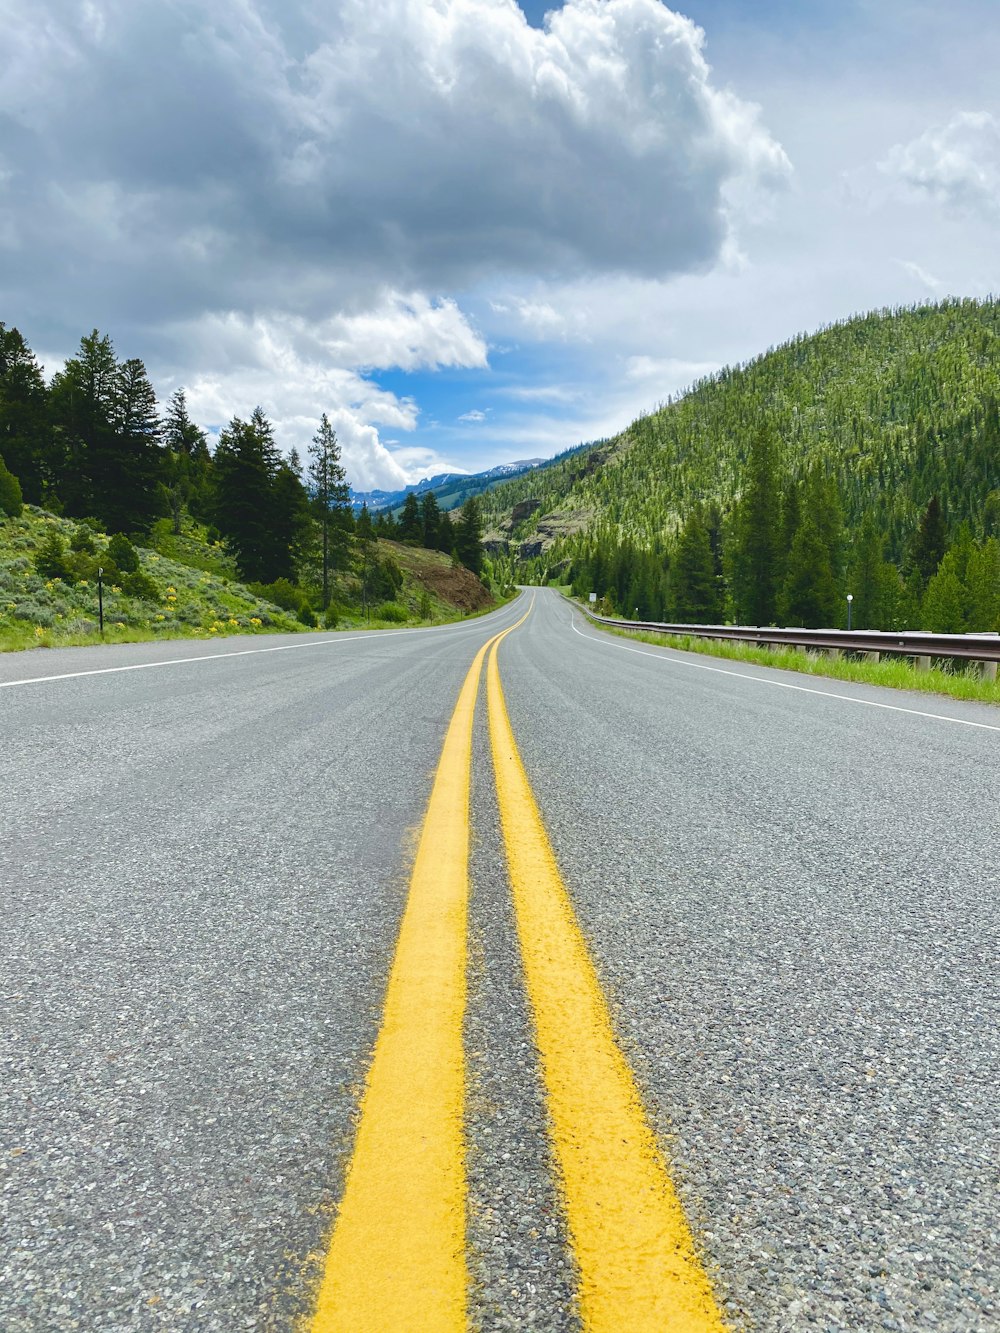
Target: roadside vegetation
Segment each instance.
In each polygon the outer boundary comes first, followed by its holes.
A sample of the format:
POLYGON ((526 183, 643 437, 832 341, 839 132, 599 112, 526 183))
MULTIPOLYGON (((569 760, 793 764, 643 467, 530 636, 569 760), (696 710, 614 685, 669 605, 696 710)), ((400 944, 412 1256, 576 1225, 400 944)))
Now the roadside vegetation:
POLYGON ((877 663, 845 655, 833 658, 824 653, 788 647, 760 648, 754 645, 702 639, 692 635, 669 635, 596 625, 600 629, 623 638, 720 659, 778 668, 812 676, 948 696, 961 700, 1000 704, 1000 682, 983 678, 975 667, 962 665, 950 669, 940 662, 926 671, 918 670, 905 658, 884 658, 877 663))
POLYGON ((851 627, 960 633, 1000 629, 1000 302, 950 299, 941 303, 861 315, 771 350, 744 366, 720 370, 616 436, 500 486, 483 497, 487 548, 512 561, 517 581, 570 583, 579 596, 594 592, 623 617, 680 622, 847 627, 848 593, 852 595, 851 627))
POLYGON ((480 502, 473 496, 455 514, 442 510, 433 494, 409 498, 399 518, 352 509, 337 437, 325 414, 320 418, 305 465, 294 450, 283 456, 272 425, 260 408, 224 427, 213 453, 205 432, 190 419, 183 389, 175 392, 162 412, 141 360, 119 360, 109 338, 96 330, 82 339, 78 353, 48 382, 21 332, 0 324, 0 649, 87 643, 99 637, 98 578, 102 591, 106 641, 443 622, 490 608, 512 592, 508 567, 483 557, 480 502))

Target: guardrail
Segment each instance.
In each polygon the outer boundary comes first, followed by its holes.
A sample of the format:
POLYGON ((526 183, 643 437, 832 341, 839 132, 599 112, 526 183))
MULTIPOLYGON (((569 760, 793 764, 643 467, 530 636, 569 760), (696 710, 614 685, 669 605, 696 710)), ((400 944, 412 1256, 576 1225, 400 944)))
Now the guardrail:
POLYGON ((619 628, 766 646, 771 645, 794 647, 837 655, 846 652, 864 654, 871 660, 877 660, 884 654, 912 657, 919 668, 929 669, 932 658, 948 658, 978 663, 983 674, 995 678, 1000 657, 1000 634, 992 633, 959 635, 912 631, 894 632, 863 630, 859 631, 770 627, 671 624, 631 621, 601 616, 582 606, 586 614, 596 622, 619 628))

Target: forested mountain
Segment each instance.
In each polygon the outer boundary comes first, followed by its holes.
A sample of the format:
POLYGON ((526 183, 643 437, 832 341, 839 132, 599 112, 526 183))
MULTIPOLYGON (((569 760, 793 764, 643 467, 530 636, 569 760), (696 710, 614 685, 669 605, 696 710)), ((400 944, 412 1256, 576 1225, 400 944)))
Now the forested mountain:
POLYGON ((742 367, 722 370, 629 427, 619 436, 498 488, 482 498, 491 549, 521 559, 521 577, 543 577, 552 570, 610 598, 619 609, 695 621, 727 616, 752 622, 842 623, 848 590, 854 594, 855 623, 893 628, 996 629, 1000 610, 990 571, 1000 560, 1000 305, 993 301, 954 301, 859 316, 771 350, 742 367))
POLYGON ((351 503, 357 512, 365 505, 374 514, 384 509, 397 516, 410 493, 421 499, 427 492, 432 492, 440 510, 450 510, 460 507, 471 495, 478 495, 508 479, 516 477, 541 465, 546 460, 536 458, 501 464, 482 472, 473 474, 446 473, 438 474, 396 491, 375 490, 366 492, 350 491, 351 503))

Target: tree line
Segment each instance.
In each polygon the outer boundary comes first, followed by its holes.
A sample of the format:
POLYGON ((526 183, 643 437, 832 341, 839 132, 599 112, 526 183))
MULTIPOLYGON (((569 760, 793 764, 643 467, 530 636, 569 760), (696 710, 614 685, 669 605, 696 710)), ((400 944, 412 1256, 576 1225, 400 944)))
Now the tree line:
POLYGON ((835 476, 816 463, 801 477, 782 475, 776 440, 764 429, 750 443, 743 492, 728 514, 716 503, 694 505, 673 537, 646 547, 620 537, 610 525, 568 543, 567 565, 560 576, 571 581, 576 595, 597 594, 609 608, 627 616, 677 623, 729 623, 844 628, 849 618, 853 628, 892 630, 921 628, 940 633, 991 631, 1000 628, 1000 541, 996 535, 976 537, 969 522, 960 522, 951 533, 938 495, 932 495, 907 539, 899 562, 887 558, 887 539, 874 512, 865 514, 854 534, 845 527, 843 498, 835 476))
POLYGON ((176 390, 162 410, 141 359, 118 359, 110 337, 95 330, 81 339, 79 350, 47 384, 40 364, 19 330, 0 323, 0 513, 15 514, 25 501, 69 517, 92 520, 107 531, 143 538, 157 521, 166 517, 179 535, 186 517, 206 527, 209 538, 224 542, 243 581, 260 585, 317 583, 322 608, 330 604, 332 576, 339 570, 359 571, 362 596, 397 585, 394 577, 378 570, 371 550, 377 537, 410 542, 450 554, 478 575, 482 572, 482 519, 478 501, 467 501, 457 522, 427 493, 419 503, 411 493, 397 523, 390 515, 353 514, 338 438, 326 414, 321 417, 304 463, 293 448, 286 456, 279 447, 272 424, 259 406, 245 419, 233 416, 211 451, 206 432, 191 420, 183 388, 176 390))

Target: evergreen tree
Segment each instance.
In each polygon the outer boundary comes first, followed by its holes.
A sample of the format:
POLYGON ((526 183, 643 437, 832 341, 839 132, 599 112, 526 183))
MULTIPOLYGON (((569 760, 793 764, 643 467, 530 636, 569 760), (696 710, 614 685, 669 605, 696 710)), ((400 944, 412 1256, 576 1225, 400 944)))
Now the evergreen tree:
POLYGON ((0 517, 20 517, 23 507, 22 492, 18 479, 6 468, 3 457, 0 455, 0 517))
POLYGON ((764 626, 774 622, 780 561, 779 540, 780 500, 775 440, 769 430, 761 428, 752 439, 747 464, 745 488, 734 514, 729 573, 730 585, 737 618, 751 624, 764 626))
POLYGON ((377 562, 377 543, 371 516, 365 502, 356 520, 355 533, 358 550, 359 573, 361 583, 362 609, 366 615, 370 613, 370 601, 374 591, 377 562))
POLYGON ((460 562, 473 573, 478 576, 481 572, 483 555, 482 546, 482 524, 481 507, 478 497, 472 495, 464 504, 455 533, 455 550, 460 562))
POLYGON ((966 585, 968 596, 968 631, 973 632, 992 632, 1000 630, 1000 540, 996 537, 989 537, 973 554, 968 563, 966 578, 966 585))
POLYGON ((709 535, 700 510, 694 509, 681 531, 673 566, 673 591, 674 613, 679 623, 704 624, 719 623, 722 613, 720 593, 709 535))
POLYGON ((312 488, 314 507, 319 519, 322 548, 322 600, 324 611, 329 605, 329 571, 339 565, 336 555, 342 556, 346 549, 346 535, 340 512, 349 508, 349 489, 336 435, 325 412, 309 449, 310 463, 308 476, 312 488))
POLYGON ((282 460, 278 465, 272 484, 272 506, 271 533, 274 545, 274 568, 277 572, 273 577, 286 577, 294 581, 299 566, 313 538, 313 521, 310 514, 309 498, 300 478, 291 462, 282 460))
POLYGON ((30 503, 41 504, 46 490, 54 484, 56 463, 47 407, 47 393, 40 366, 19 331, 0 323, 0 452, 10 473, 17 477, 24 496, 30 503))
POLYGON ((215 522, 235 556, 241 576, 247 581, 267 583, 286 575, 293 562, 289 544, 287 498, 275 486, 281 464, 270 424, 258 406, 248 423, 235 416, 221 435, 214 459, 213 477, 215 522))
POLYGON ((440 510, 436 496, 428 490, 424 496, 420 506, 420 512, 423 546, 427 549, 437 549, 439 540, 440 510))
POLYGON ((172 452, 193 459, 202 453, 208 453, 205 432, 190 420, 184 388, 178 388, 171 396, 163 419, 162 432, 163 444, 172 452))
POLYGON ((439 514, 437 549, 447 555, 451 555, 455 548, 455 531, 450 512, 444 511, 439 514))
POLYGON ((809 628, 830 627, 839 624, 839 601, 834 583, 827 547, 814 515, 806 513, 799 527, 789 556, 788 569, 783 590, 783 618, 787 624, 809 628))
POLYGON ((889 629, 883 598, 886 582, 883 570, 884 536, 878 529, 874 517, 869 514, 864 519, 854 551, 850 569, 849 584, 854 597, 852 622, 855 629, 889 629))
POLYGON ((934 633, 953 634, 965 633, 966 627, 966 608, 967 594, 956 568, 956 559, 953 553, 946 553, 937 571, 929 580, 923 601, 922 612, 924 627, 934 633))
POLYGON ((422 538, 422 524, 419 503, 415 492, 410 491, 406 496, 398 522, 398 536, 400 541, 420 542, 422 538))
POLYGON ((842 547, 842 531, 839 500, 834 482, 814 467, 804 484, 798 525, 785 561, 786 572, 779 599, 780 617, 784 623, 812 628, 841 626, 845 617, 846 597, 841 594, 840 563, 842 547))
POLYGON ((113 450, 112 439, 119 394, 119 369, 110 338, 95 330, 82 338, 78 355, 68 359, 63 369, 53 377, 50 393, 56 436, 56 490, 69 513, 80 516, 90 514, 104 518, 100 489, 108 473, 107 458, 113 450))
POLYGON ((911 562, 925 585, 936 572, 945 553, 947 542, 946 528, 940 502, 936 494, 931 497, 922 516, 911 545, 911 562))
POLYGON ((185 506, 192 515, 202 518, 209 517, 211 505, 211 457, 205 432, 190 420, 184 390, 180 387, 172 394, 162 423, 161 438, 166 451, 165 478, 174 533, 180 535, 182 511, 185 506))
POLYGON ((163 456, 159 441, 160 425, 155 394, 141 359, 129 358, 118 369, 111 433, 104 438, 104 446, 92 456, 91 473, 95 488, 96 511, 110 529, 144 532, 164 509, 160 485, 163 479, 163 456))

